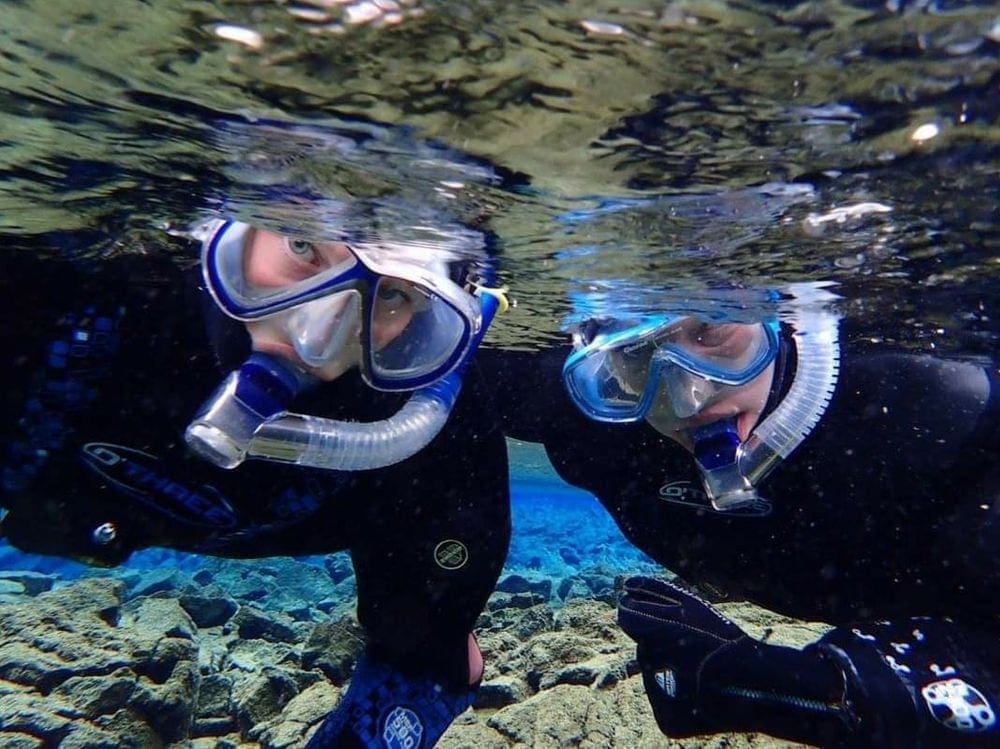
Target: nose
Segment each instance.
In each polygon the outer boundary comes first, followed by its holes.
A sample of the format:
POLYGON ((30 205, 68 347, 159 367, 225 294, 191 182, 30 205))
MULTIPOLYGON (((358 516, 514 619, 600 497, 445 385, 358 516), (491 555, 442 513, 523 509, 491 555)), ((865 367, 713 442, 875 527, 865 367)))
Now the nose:
POLYGON ((315 367, 321 367, 334 359, 360 331, 360 298, 356 292, 346 291, 307 303, 292 311, 286 326, 292 346, 305 364, 315 367))
POLYGON ((686 419, 696 415, 711 402, 718 389, 716 385, 707 379, 693 374, 675 365, 669 365, 664 374, 667 395, 676 416, 680 419, 686 419))

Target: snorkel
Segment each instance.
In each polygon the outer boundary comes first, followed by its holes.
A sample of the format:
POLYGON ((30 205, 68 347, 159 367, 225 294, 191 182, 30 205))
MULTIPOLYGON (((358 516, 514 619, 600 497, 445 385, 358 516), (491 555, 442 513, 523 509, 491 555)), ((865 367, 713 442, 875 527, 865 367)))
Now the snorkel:
MULTIPOLYGON (((797 354, 796 369, 789 389, 779 404, 750 434, 741 444, 734 419, 725 419, 691 431, 696 461, 701 473, 704 490, 713 508, 721 512, 740 511, 767 515, 771 504, 757 494, 756 486, 768 476, 780 462, 788 457, 814 428, 830 403, 838 378, 840 357, 838 327, 840 319, 832 312, 813 306, 804 306, 793 310, 788 317, 797 354)), ((833 298, 833 294, 801 284, 792 287, 792 294, 800 299, 807 295, 817 299, 833 298)))
POLYGON ((231 373, 206 403, 186 430, 185 440, 194 452, 219 467, 233 469, 250 457, 311 467, 347 471, 371 470, 399 463, 417 453, 431 442, 444 426, 460 392, 463 372, 498 310, 506 309, 507 301, 502 291, 478 286, 476 293, 481 309, 481 319, 466 352, 455 369, 437 381, 416 391, 393 416, 374 422, 351 422, 292 413, 287 410, 297 394, 315 382, 315 378, 293 364, 278 357, 256 352, 237 370, 231 373))

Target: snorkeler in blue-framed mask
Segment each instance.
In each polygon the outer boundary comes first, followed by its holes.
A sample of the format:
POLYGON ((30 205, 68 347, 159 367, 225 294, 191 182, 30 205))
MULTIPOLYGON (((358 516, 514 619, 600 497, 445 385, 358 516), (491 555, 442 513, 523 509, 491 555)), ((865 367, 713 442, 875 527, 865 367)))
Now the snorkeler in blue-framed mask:
POLYGON ((480 341, 503 297, 483 284, 482 267, 439 250, 358 242, 316 241, 287 237, 235 221, 218 222, 206 233, 201 261, 205 284, 217 306, 227 316, 246 325, 255 352, 212 396, 187 430, 187 443, 197 452, 221 467, 234 467, 248 456, 342 470, 362 470, 390 465, 411 456, 431 441, 446 421, 461 384, 461 370, 480 341), (377 423, 340 422, 286 412, 295 394, 313 384, 333 380, 355 367, 373 390, 414 393, 397 415, 377 423))
POLYGON ((800 369, 792 386, 774 409, 761 421, 774 385, 774 363, 781 349, 777 317, 751 322, 715 320, 693 313, 588 319, 574 331, 574 350, 562 369, 568 392, 580 410, 594 420, 617 423, 645 421, 695 454, 711 507, 718 511, 768 512, 769 504, 757 494, 756 484, 804 438, 826 407, 835 384, 839 362, 836 319, 827 315, 801 322, 795 335, 798 348, 805 346, 810 364, 800 369))

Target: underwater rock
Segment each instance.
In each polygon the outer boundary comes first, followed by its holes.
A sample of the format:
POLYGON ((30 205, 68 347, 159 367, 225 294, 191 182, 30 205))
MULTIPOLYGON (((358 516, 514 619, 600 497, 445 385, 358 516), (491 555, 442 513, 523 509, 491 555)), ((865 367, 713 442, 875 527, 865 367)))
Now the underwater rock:
POLYGON ((2 746, 6 749, 44 749, 44 742, 39 738, 23 733, 0 730, 0 738, 3 741, 2 746))
POLYGON ((226 655, 223 662, 225 666, 235 670, 235 673, 256 673, 269 666, 286 666, 297 668, 301 660, 298 648, 291 644, 282 642, 273 642, 261 639, 247 640, 234 637, 228 642, 226 655))
POLYGON ((26 594, 26 588, 21 582, 13 580, 0 579, 0 595, 5 596, 18 596, 26 594))
POLYGON ((493 594, 490 598, 487 605, 488 610, 493 611, 504 609, 527 609, 536 606, 546 604, 548 599, 536 593, 532 592, 510 593, 499 592, 493 594))
POLYGON ((105 732, 111 734, 119 743, 113 746, 139 749, 158 749, 164 745, 164 741, 146 722, 143 716, 134 709, 126 708, 107 716, 101 716, 95 720, 96 725, 105 732))
POLYGON ((26 570, 0 570, 0 581, 8 581, 19 583, 23 586, 24 592, 31 596, 50 590, 53 586, 57 579, 55 576, 26 570))
POLYGON ((553 628, 553 611, 548 605, 537 605, 526 609, 516 608, 501 608, 494 610, 490 610, 481 615, 479 622, 479 628, 493 632, 498 631, 508 632, 522 641, 531 637, 539 632, 548 631, 553 628))
POLYGON ((562 579, 557 587, 557 596, 564 601, 575 598, 582 598, 590 595, 591 592, 589 587, 583 579, 578 575, 574 575, 562 579))
POLYGON ((240 637, 247 639, 262 639, 274 642, 298 642, 300 638, 295 629, 288 623, 281 621, 278 614, 272 615, 261 610, 250 606, 242 606, 232 618, 232 622, 237 629, 240 637))
MULTIPOLYGON (((295 623, 279 611, 257 609, 210 582, 238 574, 220 566, 198 591, 163 590, 123 602, 125 586, 117 580, 92 578, 0 605, 0 746, 162 749, 166 747, 291 749, 299 746, 336 705, 362 643, 360 627, 351 615, 315 624, 295 623), (236 605, 242 606, 219 624, 207 625, 236 605)), ((475 627, 487 666, 474 711, 462 715, 439 742, 438 749, 509 749, 516 746, 649 747, 789 747, 787 742, 736 734, 674 742, 664 739, 655 726, 636 671, 634 643, 616 626, 615 607, 590 596, 540 603, 539 580, 532 574, 505 581, 518 592, 497 592, 475 627)), ((788 619, 743 603, 727 602, 720 608, 759 638, 802 645, 819 637, 827 626, 788 619)), ((594 580, 614 594, 619 584, 609 570, 595 567, 570 576, 582 587, 594 580)), ((333 588, 327 570, 312 565, 325 580, 324 597, 333 588)), ((331 596, 332 609, 347 609, 354 603, 331 596)), ((285 569, 279 560, 254 582, 285 569)), ((353 575, 340 584, 353 587, 353 575)))
POLYGON ((180 597, 179 603, 199 628, 204 628, 222 625, 226 622, 235 614, 239 607, 236 601, 229 596, 221 595, 217 596, 213 595, 188 594, 180 597))
POLYGON ((582 561, 578 551, 570 547, 564 546, 559 549, 560 556, 566 564, 578 568, 582 561))
MULTIPOLYGON (((90 579, 40 594, 23 605, 0 606, 0 678, 27 687, 21 694, 4 696, 0 725, 12 728, 21 721, 31 734, 61 738, 60 746, 148 746, 186 738, 191 721, 191 708, 198 688, 197 646, 193 641, 194 627, 175 599, 140 599, 121 606, 124 586, 118 581, 90 579), (157 741, 139 743, 99 727, 122 722, 121 708, 129 708, 137 717, 131 722, 144 725, 157 741), (119 624, 124 617, 132 627, 119 624), (6 714, 12 708, 17 715, 6 714)), ((125 736, 144 735, 137 727, 125 736)))
POLYGON ((497 584, 495 590, 498 592, 515 594, 532 593, 542 597, 546 601, 550 599, 552 590, 552 580, 546 577, 541 579, 531 580, 521 575, 515 574, 509 574, 500 579, 497 584))
POLYGON ((334 709, 341 695, 341 691, 327 682, 321 681, 309 687, 291 699, 277 718, 262 724, 259 739, 262 749, 283 749, 300 746, 306 734, 314 725, 318 726, 321 720, 334 709))
POLYGON ((522 702, 499 711, 488 720, 487 724, 498 732, 513 745, 539 745, 539 738, 548 746, 631 747, 664 745, 664 741, 648 709, 640 679, 631 679, 635 686, 616 690, 593 690, 584 686, 561 685, 539 693, 522 702))
POLYGON ((543 682, 549 685, 558 683, 556 676, 566 665, 584 662, 593 655, 593 644, 589 639, 571 632, 545 632, 536 635, 519 648, 514 657, 519 660, 519 668, 533 689, 538 689, 543 682))
POLYGON ((344 554, 334 554, 324 558, 324 568, 334 584, 339 584, 350 578, 354 575, 352 566, 349 557, 344 554))
POLYGON ((123 668, 111 675, 90 677, 71 677, 56 687, 51 694, 61 701, 75 706, 81 715, 91 720, 103 715, 112 715, 123 705, 127 703, 136 686, 136 676, 128 668, 123 668))
POLYGON ((524 681, 519 678, 508 675, 503 675, 483 681, 476 696, 475 707, 481 709, 492 709, 504 707, 518 702, 525 698, 529 695, 529 691, 524 681))
POLYGON ((196 625, 177 599, 173 598, 136 598, 122 606, 119 624, 124 627, 131 627, 138 636, 157 640, 161 638, 180 638, 193 641, 197 629, 196 625))
POLYGON ((231 715, 232 709, 231 701, 233 688, 233 681, 229 676, 219 673, 213 673, 202 678, 198 695, 196 714, 198 718, 226 717, 231 715))
POLYGON ((318 624, 313 628, 302 650, 302 667, 306 669, 318 669, 335 684, 342 685, 349 679, 354 662, 364 646, 363 633, 360 626, 354 619, 343 618, 335 622, 326 622, 318 624))
POLYGON ((136 581, 129 586, 129 596, 133 598, 147 596, 165 592, 170 593, 178 591, 185 592, 194 588, 189 577, 171 569, 153 569, 140 575, 136 581))
POLYGON ((265 668, 262 673, 255 677, 234 696, 236 717, 241 731, 249 737, 264 729, 253 730, 260 724, 280 714, 282 710, 299 691, 298 685, 286 672, 275 668, 265 668))

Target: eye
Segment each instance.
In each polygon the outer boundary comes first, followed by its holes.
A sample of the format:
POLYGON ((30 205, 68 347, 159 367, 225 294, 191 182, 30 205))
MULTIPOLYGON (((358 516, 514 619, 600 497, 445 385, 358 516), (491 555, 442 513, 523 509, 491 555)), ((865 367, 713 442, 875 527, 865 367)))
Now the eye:
POLYGON ((378 289, 377 296, 379 304, 387 311, 394 312, 412 304, 413 299, 411 295, 407 290, 400 287, 381 284, 378 289))
POLYGON ((287 248, 295 258, 303 262, 313 264, 317 259, 317 252, 313 243, 306 240, 295 238, 286 238, 285 243, 287 248))

